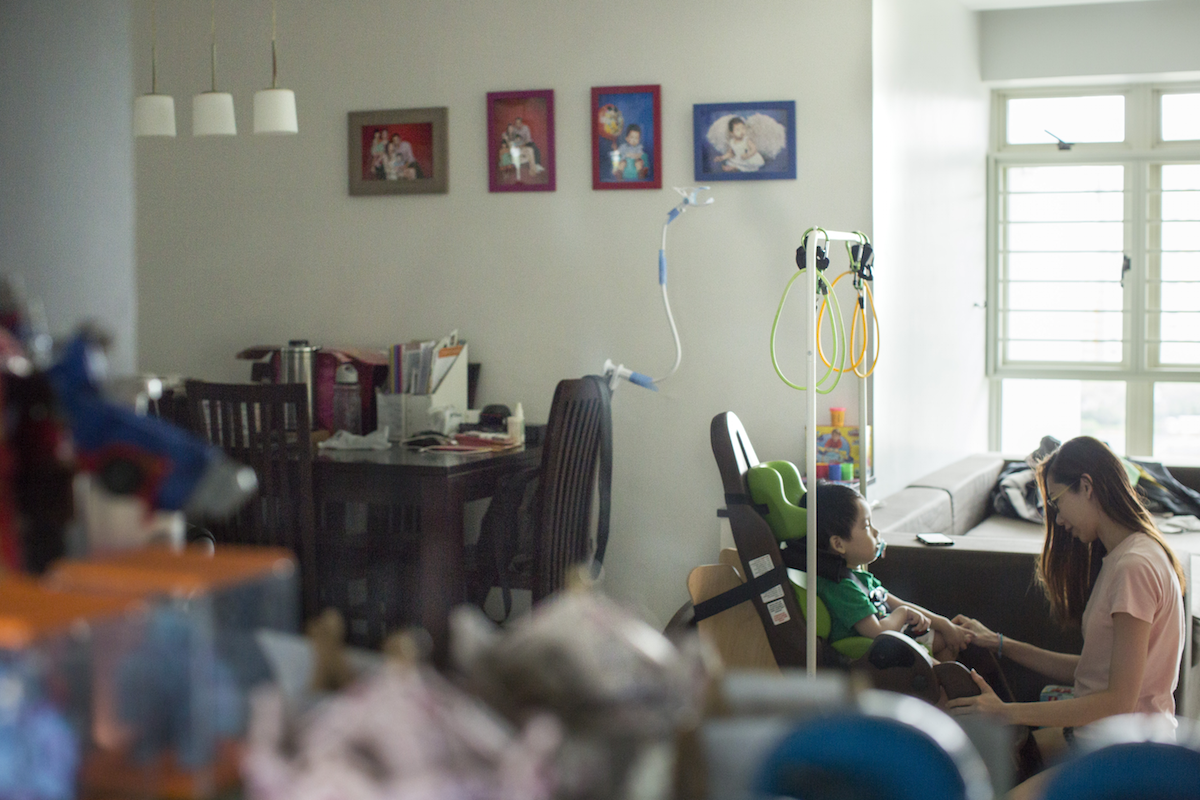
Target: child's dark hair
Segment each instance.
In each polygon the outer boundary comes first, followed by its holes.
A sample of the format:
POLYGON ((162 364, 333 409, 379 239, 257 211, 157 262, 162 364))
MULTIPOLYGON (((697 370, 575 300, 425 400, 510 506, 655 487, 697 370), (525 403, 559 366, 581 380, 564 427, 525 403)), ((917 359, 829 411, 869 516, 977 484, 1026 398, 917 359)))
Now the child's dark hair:
POLYGON ((732 132, 734 125, 740 123, 744 125, 746 124, 744 119, 738 116, 733 116, 728 123, 727 130, 732 132))
POLYGON ((819 483, 800 499, 800 507, 807 508, 807 499, 810 493, 815 492, 817 504, 817 527, 815 531, 810 530, 809 535, 816 535, 817 550, 828 552, 832 550, 830 542, 834 535, 847 540, 851 538, 854 526, 860 512, 859 501, 863 499, 861 494, 852 487, 835 483, 819 483))
POLYGON ((642 132, 641 126, 636 123, 630 123, 626 128, 625 135, 628 136, 631 132, 636 132, 640 135, 642 132))

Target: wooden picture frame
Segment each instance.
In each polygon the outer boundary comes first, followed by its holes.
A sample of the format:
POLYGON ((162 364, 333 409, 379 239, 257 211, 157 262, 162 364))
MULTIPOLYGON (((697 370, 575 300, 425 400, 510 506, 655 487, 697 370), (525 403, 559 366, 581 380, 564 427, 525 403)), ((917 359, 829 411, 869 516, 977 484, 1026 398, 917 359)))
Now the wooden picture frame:
POLYGON ((530 90, 526 91, 492 92, 487 93, 487 141, 489 192, 556 191, 556 175, 554 115, 554 90, 530 90))
POLYGON ((660 189, 662 185, 661 116, 661 85, 637 85, 633 86, 595 87, 591 89, 592 168, 594 190, 627 189, 660 189))
POLYGON ((444 107, 349 112, 348 117, 348 160, 349 194, 355 196, 406 194, 447 193, 449 186, 448 161, 448 109, 444 107))
POLYGON ((695 104, 693 109, 694 161, 696 182, 795 179, 797 175, 796 148, 796 120, 795 101, 770 101, 709 104, 695 104), (740 122, 741 136, 732 136, 740 122), (735 140, 741 144, 731 144, 735 140))

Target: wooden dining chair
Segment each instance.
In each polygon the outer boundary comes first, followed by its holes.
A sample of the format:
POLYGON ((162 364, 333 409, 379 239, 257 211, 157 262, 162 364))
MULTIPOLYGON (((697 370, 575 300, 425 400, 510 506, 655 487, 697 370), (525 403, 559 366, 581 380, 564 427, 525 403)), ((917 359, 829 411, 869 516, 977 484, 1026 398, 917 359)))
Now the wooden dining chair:
POLYGON ((545 434, 535 511, 538 525, 534 536, 532 598, 536 602, 565 586, 568 572, 577 565, 590 565, 594 575, 603 561, 608 539, 611 496, 612 451, 611 392, 606 381, 598 376, 591 375, 560 381, 555 392, 545 434), (597 487, 599 500, 594 547, 591 535, 592 506, 597 487))
POLYGON ((556 388, 543 440, 540 466, 502 477, 483 521, 480 539, 475 546, 468 591, 471 601, 485 607, 488 594, 493 586, 502 589, 504 619, 512 609, 511 589, 529 590, 535 603, 565 586, 569 572, 578 565, 590 566, 596 575, 607 547, 611 498, 612 448, 610 388, 599 375, 561 381, 556 388), (599 495, 597 515, 592 513, 597 490, 599 495))
POLYGON ((317 613, 317 575, 315 518, 313 494, 313 456, 306 388, 303 384, 225 384, 188 380, 185 387, 191 430, 225 451, 231 458, 253 468, 258 478, 258 494, 234 516, 210 526, 218 547, 223 543, 272 545, 290 548, 300 563, 303 609, 306 619, 317 613))

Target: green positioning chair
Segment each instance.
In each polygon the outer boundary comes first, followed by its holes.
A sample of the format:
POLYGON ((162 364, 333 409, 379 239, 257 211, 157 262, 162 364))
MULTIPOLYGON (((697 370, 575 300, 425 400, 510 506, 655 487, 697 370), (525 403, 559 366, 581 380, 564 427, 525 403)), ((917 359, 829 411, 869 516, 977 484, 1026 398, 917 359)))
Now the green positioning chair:
MULTIPOLYGON (((805 489, 795 466, 786 462, 760 463, 741 421, 730 411, 713 418, 710 433, 713 453, 722 479, 726 508, 719 514, 728 517, 745 583, 693 604, 693 621, 712 618, 747 601, 752 605, 764 629, 772 653, 779 668, 802 668, 806 663, 806 576, 799 569, 798 547, 785 558, 786 546, 804 542, 806 512, 797 505, 805 489)), ((855 636, 831 646, 823 637, 829 633, 829 611, 818 601, 816 661, 819 667, 863 669, 875 687, 900 692, 936 702, 946 684, 927 652, 909 637, 886 630, 873 640, 855 636)), ((950 665, 959 669, 945 678, 970 681, 969 673, 959 665, 950 665)))
MULTIPOLYGON (((798 505, 806 492, 798 468, 792 462, 776 460, 748 467, 745 478, 750 498, 768 524, 776 540, 784 550, 783 556, 785 563, 800 563, 802 557, 793 559, 788 557, 804 546, 804 538, 807 532, 807 511, 798 505)), ((861 658, 871 647, 873 640, 866 637, 852 636, 830 643, 832 648, 851 661, 861 658)), ((800 569, 790 568, 788 574, 802 614, 807 614, 807 573, 800 569)), ((816 634, 826 641, 831 628, 831 619, 825 603, 818 597, 816 603, 816 634)))

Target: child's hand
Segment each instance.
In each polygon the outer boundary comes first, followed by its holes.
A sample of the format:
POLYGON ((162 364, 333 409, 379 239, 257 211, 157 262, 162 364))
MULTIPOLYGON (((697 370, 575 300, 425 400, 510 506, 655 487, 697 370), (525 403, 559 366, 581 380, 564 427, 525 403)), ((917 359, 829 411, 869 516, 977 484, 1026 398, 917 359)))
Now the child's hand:
POLYGON ((929 629, 931 622, 928 616, 910 607, 905 606, 905 627, 911 626, 911 628, 916 635, 922 635, 929 629))
POLYGON ((951 620, 954 625, 959 626, 971 634, 971 641, 994 652, 998 648, 999 638, 997 634, 975 619, 959 614, 951 620))
POLYGON ((948 620, 946 620, 941 632, 947 647, 960 652, 974 640, 974 635, 971 630, 948 620))

